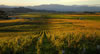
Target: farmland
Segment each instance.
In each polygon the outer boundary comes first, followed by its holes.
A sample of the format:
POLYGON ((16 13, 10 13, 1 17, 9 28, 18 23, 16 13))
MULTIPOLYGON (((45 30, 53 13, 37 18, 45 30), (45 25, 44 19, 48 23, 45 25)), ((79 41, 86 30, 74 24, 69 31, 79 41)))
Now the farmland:
POLYGON ((15 16, 11 16, 13 17, 17 17, 21 19, 2 20, 0 20, 0 54, 97 54, 95 53, 99 54, 100 46, 100 15, 76 15, 60 14, 53 14, 49 13, 45 14, 39 13, 35 14, 33 13, 29 14, 22 13, 24 14, 19 14, 15 16), (29 19, 27 18, 34 18, 33 20, 29 19), (26 18, 28 19, 25 19, 26 18))

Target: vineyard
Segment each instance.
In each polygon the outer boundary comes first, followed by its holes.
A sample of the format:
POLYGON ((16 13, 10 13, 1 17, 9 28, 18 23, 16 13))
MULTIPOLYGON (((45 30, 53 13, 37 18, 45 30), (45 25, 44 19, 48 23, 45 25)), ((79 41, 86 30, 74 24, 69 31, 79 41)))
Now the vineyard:
MULTIPOLYGON (((93 16, 88 16, 87 19, 81 20, 76 18, 83 17, 81 16, 76 16, 78 17, 72 16, 69 17, 69 15, 63 15, 63 17, 59 15, 60 16, 54 15, 56 16, 50 15, 47 16, 43 15, 42 14, 41 19, 39 14, 39 19, 29 20, 31 19, 27 19, 21 18, 23 19, 4 20, 0 20, 0 54, 99 54, 100 48, 100 24, 99 20, 100 18, 99 18, 100 16, 97 16, 96 20, 93 20, 93 17, 91 21, 90 18, 93 16), (75 19, 72 18, 76 17, 75 18, 75 19), (59 17, 61 18, 56 18, 59 17), (72 19, 67 19, 70 18, 72 19), (42 18, 43 17, 45 18, 42 18), (53 18, 50 18, 51 17, 53 18), (63 18, 64 17, 66 18, 63 18)), ((24 17, 24 15, 19 15, 22 17, 24 17)), ((28 17, 29 15, 25 15, 26 18, 26 16, 28 17)), ((36 17, 38 16, 36 15, 35 15, 36 17)), ((32 17, 31 15, 30 17, 32 17)), ((85 15, 84 17, 86 17, 85 15)), ((94 17, 95 19, 95 16, 94 17)))

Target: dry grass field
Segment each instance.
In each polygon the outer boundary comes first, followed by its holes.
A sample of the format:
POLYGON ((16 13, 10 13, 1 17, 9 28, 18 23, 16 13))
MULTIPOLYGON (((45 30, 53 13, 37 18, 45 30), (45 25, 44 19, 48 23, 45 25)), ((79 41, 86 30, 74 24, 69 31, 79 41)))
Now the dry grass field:
MULTIPOLYGON (((28 19, 25 19, 23 18, 27 16, 25 15, 19 15, 24 17, 21 19, 5 20, 0 20, 0 54, 92 54, 100 53, 99 51, 100 49, 100 15, 68 15, 64 14, 59 15, 55 14, 49 14, 47 15, 42 15, 37 19, 32 20, 28 19), (80 19, 80 17, 84 18, 86 19, 80 19)), ((30 18, 29 15, 26 17, 29 18, 30 18)))

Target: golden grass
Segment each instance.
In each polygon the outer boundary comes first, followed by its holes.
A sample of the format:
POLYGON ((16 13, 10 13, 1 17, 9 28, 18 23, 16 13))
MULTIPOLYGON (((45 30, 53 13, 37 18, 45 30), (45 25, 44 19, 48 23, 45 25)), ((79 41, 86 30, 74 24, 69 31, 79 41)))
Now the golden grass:
POLYGON ((85 15, 77 15, 71 14, 73 15, 66 15, 68 14, 64 15, 65 16, 78 16, 76 17, 81 16, 100 16, 100 15, 93 15, 89 14, 85 15))
MULTIPOLYGON (((40 51, 41 45, 44 43, 41 43, 45 40, 43 40, 44 34, 40 35, 43 31, 44 32, 46 33, 46 36, 52 45, 56 47, 55 48, 59 51, 59 54, 63 48, 61 47, 69 48, 71 47, 76 48, 80 48, 84 47, 82 48, 86 47, 87 49, 91 46, 90 45, 92 46, 99 44, 98 42, 100 39, 100 23, 96 21, 83 20, 67 19, 52 19, 46 20, 47 19, 43 20, 44 24, 45 22, 46 24, 39 25, 34 25, 34 24, 30 25, 22 25, 10 26, 7 28, 13 28, 11 29, 15 28, 13 29, 19 28, 20 31, 20 27, 28 27, 30 28, 25 28, 24 30, 31 28, 31 29, 35 30, 36 29, 41 31, 37 31, 41 33, 39 34, 38 35, 38 36, 34 34, 35 32, 36 31, 26 32, 19 32, 9 33, 11 32, 0 33, 0 46, 1 46, 5 47, 2 45, 6 43, 8 44, 7 47, 9 47, 11 46, 9 45, 13 45, 10 47, 13 47, 14 47, 14 50, 17 51, 20 49, 20 50, 24 48, 22 47, 27 45, 29 46, 32 42, 33 39, 34 41, 36 36, 39 40, 37 41, 37 45, 34 47, 37 47, 37 53, 41 54, 40 53, 40 51), (22 41, 21 42, 21 44, 18 44, 18 40, 22 41), (32 26, 33 25, 35 26, 31 27, 29 26, 32 26), (87 44, 91 44, 89 45, 87 44), (36 28, 33 28, 34 27, 36 28)), ((29 21, 22 19, 17 19, 15 20, 6 20, 0 21, 0 23, 7 23, 20 22, 24 22, 24 21, 31 22, 29 21)), ((36 23, 40 22, 41 23, 42 21, 41 20, 37 21, 33 20, 34 21, 30 21, 33 23, 34 22, 38 22, 36 23)), ((75 16, 80 16, 78 15, 72 15, 75 16)))
POLYGON ((24 22, 28 20, 22 19, 15 19, 13 20, 0 20, 0 23, 9 23, 20 22, 24 22))

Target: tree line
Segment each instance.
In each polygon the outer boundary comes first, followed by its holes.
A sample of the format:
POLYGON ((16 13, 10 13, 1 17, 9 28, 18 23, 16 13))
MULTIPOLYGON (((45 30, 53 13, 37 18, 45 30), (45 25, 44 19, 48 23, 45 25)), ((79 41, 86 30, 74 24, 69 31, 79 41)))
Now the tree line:
POLYGON ((2 10, 0 10, 0 19, 8 19, 8 13, 2 10))

